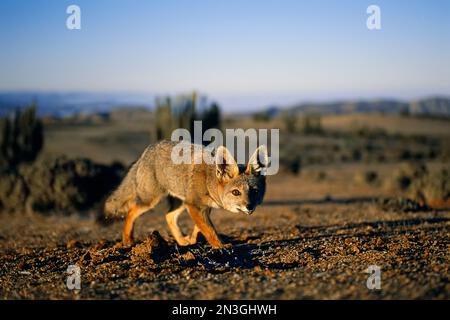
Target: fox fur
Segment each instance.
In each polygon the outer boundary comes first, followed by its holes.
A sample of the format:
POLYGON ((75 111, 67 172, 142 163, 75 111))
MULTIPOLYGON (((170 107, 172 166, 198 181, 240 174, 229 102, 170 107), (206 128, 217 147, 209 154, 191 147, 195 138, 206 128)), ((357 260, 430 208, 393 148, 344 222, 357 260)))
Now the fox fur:
MULTIPOLYGON (((135 219, 158 204, 165 197, 170 196, 181 200, 180 206, 166 214, 166 219, 170 229, 176 240, 180 245, 187 245, 196 243, 198 234, 200 231, 214 248, 221 248, 223 244, 216 231, 209 217, 212 208, 222 208, 232 212, 243 212, 249 214, 253 213, 257 205, 262 203, 266 187, 265 175, 260 173, 268 164, 268 158, 265 146, 260 146, 250 159, 246 167, 239 167, 230 152, 221 145, 217 150, 212 164, 194 162, 187 164, 175 164, 171 157, 173 149, 178 142, 162 141, 156 144, 148 146, 137 161, 132 165, 120 185, 109 197, 105 202, 104 211, 106 217, 126 217, 122 238, 125 245, 131 245, 133 241, 133 227, 135 219), (185 236, 178 227, 177 221, 178 217, 185 209, 196 224, 191 236, 185 236)), ((191 143, 189 146, 193 157, 203 156, 204 151, 203 147, 196 148, 191 143)))

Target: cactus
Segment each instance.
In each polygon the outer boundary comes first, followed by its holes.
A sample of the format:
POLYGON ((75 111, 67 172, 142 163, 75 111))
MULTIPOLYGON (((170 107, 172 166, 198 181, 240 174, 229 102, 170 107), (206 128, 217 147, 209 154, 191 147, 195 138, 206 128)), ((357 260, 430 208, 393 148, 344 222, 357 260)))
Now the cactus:
POLYGON ((31 106, 23 110, 17 110, 12 118, 0 118, 0 130, 1 134, 0 139, 0 168, 13 168, 24 162, 31 162, 35 160, 42 148, 43 144, 43 126, 41 121, 36 116, 36 105, 32 104, 31 106))
POLYGON ((156 140, 170 139, 173 131, 178 128, 183 128, 189 130, 192 138, 193 136, 194 121, 201 120, 203 131, 212 128, 220 128, 221 119, 220 108, 215 102, 203 108, 198 108, 197 95, 194 91, 190 96, 180 95, 171 100, 170 96, 163 99, 157 98, 155 102, 156 106, 155 110, 156 126, 156 140))
POLYGON ((297 129, 297 116, 292 112, 288 111, 284 111, 282 114, 282 120, 284 124, 285 130, 289 133, 295 133, 297 129))

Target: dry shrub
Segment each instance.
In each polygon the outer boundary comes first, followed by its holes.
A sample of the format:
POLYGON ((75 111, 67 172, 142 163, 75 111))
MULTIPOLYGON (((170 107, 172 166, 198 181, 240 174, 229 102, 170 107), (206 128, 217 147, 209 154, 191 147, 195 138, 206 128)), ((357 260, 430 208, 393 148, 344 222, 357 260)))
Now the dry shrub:
POLYGON ((43 143, 43 128, 42 121, 36 116, 36 107, 33 103, 33 105, 22 110, 16 110, 12 117, 0 118, 0 170, 5 170, 16 167, 20 164, 34 161, 42 149, 43 143))
POLYGON ((425 175, 422 179, 418 179, 413 182, 409 191, 409 194, 411 198, 423 204, 427 204, 432 207, 450 207, 450 167, 448 168, 443 168, 435 172, 425 175))
POLYGON ((430 210, 430 209, 427 205, 421 204, 413 200, 406 198, 400 197, 395 198, 384 198, 378 199, 377 204, 383 211, 404 212, 408 213, 415 212, 422 212, 430 210))
POLYGON ((424 164, 420 163, 406 162, 408 163, 402 163, 385 182, 385 187, 387 191, 392 192, 404 192, 408 190, 412 185, 413 181, 420 180, 427 174, 427 169, 424 164))
POLYGON ((359 172, 354 176, 354 181, 358 184, 365 184, 375 186, 379 184, 379 176, 377 172, 372 170, 367 170, 369 171, 359 172))
POLYGON ((123 173, 123 167, 118 164, 110 166, 97 164, 87 159, 68 159, 64 156, 50 159, 42 159, 30 165, 22 165, 16 170, 4 173, 0 177, 0 211, 15 212, 32 212, 49 213, 58 212, 69 213, 75 210, 85 210, 102 200, 107 193, 118 184, 123 173))
POLYGON ((407 163, 401 165, 386 182, 385 186, 389 192, 403 193, 407 198, 417 202, 421 205, 427 205, 431 207, 450 207, 450 168, 448 167, 432 172, 423 164, 413 163, 407 163))
POLYGON ((286 170, 288 172, 292 174, 297 175, 300 173, 302 165, 301 164, 302 162, 301 157, 294 155, 294 156, 283 158, 280 164, 281 164, 282 168, 286 170))
POLYGON ((307 171, 306 176, 307 177, 312 180, 316 182, 322 182, 330 178, 329 173, 328 175, 327 171, 320 169, 313 169, 307 171))

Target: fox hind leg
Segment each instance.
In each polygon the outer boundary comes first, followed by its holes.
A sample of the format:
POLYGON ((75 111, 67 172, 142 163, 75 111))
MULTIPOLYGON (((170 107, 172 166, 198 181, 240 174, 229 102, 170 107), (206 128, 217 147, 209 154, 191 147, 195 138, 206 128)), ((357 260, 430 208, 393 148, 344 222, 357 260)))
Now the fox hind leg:
POLYGON ((151 209, 156 206, 159 201, 161 197, 156 198, 147 205, 140 204, 136 204, 132 205, 128 212, 126 216, 125 222, 122 234, 122 243, 126 246, 131 246, 134 242, 133 232, 134 228, 134 223, 137 218, 147 211, 151 209))

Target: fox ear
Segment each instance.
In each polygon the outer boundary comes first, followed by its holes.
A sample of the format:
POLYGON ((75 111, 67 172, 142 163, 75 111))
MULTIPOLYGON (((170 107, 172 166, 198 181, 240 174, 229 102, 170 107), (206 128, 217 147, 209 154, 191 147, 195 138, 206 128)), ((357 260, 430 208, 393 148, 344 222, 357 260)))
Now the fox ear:
POLYGON ((235 160, 227 148, 223 146, 220 146, 217 148, 215 161, 216 165, 216 176, 221 180, 226 180, 231 179, 239 175, 239 169, 235 160))
POLYGON ((257 148, 249 160, 245 172, 247 174, 260 174, 262 169, 267 168, 269 161, 268 156, 267 149, 265 145, 261 145, 261 146, 257 148))

